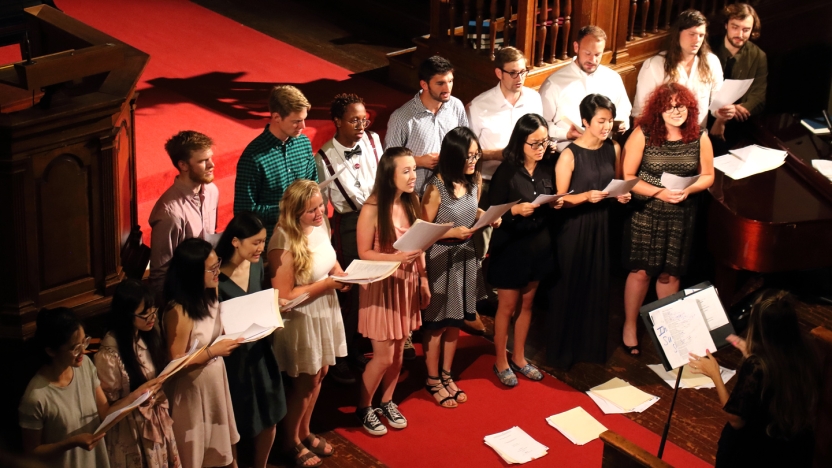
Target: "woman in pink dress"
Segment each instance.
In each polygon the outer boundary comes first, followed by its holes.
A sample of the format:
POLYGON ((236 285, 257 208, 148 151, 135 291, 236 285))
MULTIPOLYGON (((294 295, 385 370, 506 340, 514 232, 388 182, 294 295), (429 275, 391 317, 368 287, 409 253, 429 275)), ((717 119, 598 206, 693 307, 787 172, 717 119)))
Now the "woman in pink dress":
POLYGON ((412 330, 417 330, 421 325, 420 307, 425 308, 431 300, 423 251, 400 252, 393 248, 393 243, 411 227, 420 215, 420 203, 414 191, 416 180, 416 164, 410 150, 400 147, 386 149, 379 162, 373 191, 361 211, 357 226, 357 246, 361 260, 402 262, 393 275, 383 280, 361 286, 359 293, 359 332, 372 341, 373 357, 364 369, 360 400, 356 412, 365 430, 372 435, 384 435, 388 431, 375 414, 379 411, 392 427, 401 429, 407 426, 407 421, 392 400, 402 363, 404 343, 412 330), (380 408, 372 408, 372 399, 380 385, 382 389, 380 408))

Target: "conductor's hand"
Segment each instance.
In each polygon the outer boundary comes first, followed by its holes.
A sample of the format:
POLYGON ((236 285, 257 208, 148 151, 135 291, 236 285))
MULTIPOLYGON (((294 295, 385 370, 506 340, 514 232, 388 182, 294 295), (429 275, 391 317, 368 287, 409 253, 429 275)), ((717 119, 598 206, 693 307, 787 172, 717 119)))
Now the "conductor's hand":
POLYGON ((713 380, 720 379, 720 370, 718 362, 712 355, 710 351, 706 349, 706 357, 701 357, 693 353, 689 353, 691 357, 689 361, 689 365, 692 373, 705 375, 709 377, 713 380))
POLYGON ((517 215, 525 217, 531 216, 534 212, 538 205, 526 202, 522 203, 515 204, 511 209, 512 215, 517 215))

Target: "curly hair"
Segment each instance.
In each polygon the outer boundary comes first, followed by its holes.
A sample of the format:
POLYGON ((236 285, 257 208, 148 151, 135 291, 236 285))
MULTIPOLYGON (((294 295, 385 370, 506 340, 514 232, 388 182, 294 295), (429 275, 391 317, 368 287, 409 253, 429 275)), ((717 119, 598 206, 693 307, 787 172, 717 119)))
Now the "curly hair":
POLYGON ((664 111, 670 107, 675 97, 677 105, 683 105, 687 107, 687 117, 685 121, 680 127, 683 143, 689 143, 698 139, 700 135, 698 102, 695 96, 687 87, 674 82, 659 85, 649 97, 641 117, 637 120, 636 125, 641 127, 644 134, 649 137, 649 146, 662 146, 667 140, 667 128, 663 116, 664 111))
POLYGON ((343 93, 335 96, 331 104, 330 111, 332 119, 338 118, 341 119, 344 115, 348 106, 352 104, 359 104, 364 105, 363 99, 355 94, 351 93, 343 93))
POLYGON ((293 263, 295 281, 296 285, 308 284, 311 279, 313 262, 312 253, 308 245, 308 241, 299 220, 307 209, 307 205, 314 195, 320 194, 320 188, 316 182, 304 179, 298 179, 286 189, 280 202, 280 212, 278 225, 286 234, 288 242, 288 249, 293 255, 293 263))

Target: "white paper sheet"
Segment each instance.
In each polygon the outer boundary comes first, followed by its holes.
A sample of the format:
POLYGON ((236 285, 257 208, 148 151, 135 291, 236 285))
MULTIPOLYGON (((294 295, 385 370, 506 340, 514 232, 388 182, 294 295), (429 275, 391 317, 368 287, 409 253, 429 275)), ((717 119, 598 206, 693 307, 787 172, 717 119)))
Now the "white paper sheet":
POLYGON ((538 195, 532 203, 536 205, 542 205, 548 203, 554 202, 573 192, 571 191, 569 192, 560 194, 544 195, 545 194, 538 195))
POLYGON ((287 312, 293 309, 297 306, 301 304, 305 301, 310 297, 309 293, 303 293, 294 299, 289 301, 284 304, 279 306, 280 312, 287 312))
POLYGON ((616 179, 614 179, 601 191, 606 192, 610 192, 606 198, 615 198, 619 196, 624 195, 632 190, 633 187, 637 184, 640 179, 638 178, 627 180, 627 181, 616 179))
POLYGON ((725 155, 714 158, 714 167, 733 179, 737 180, 777 168, 784 164, 787 154, 785 151, 766 148, 756 145, 752 145, 739 149, 731 150, 729 155, 725 155))
POLYGON ((181 363, 186 360, 192 355, 200 348, 200 344, 198 339, 194 339, 194 341, 191 347, 186 354, 178 358, 173 360, 159 373, 158 377, 162 377, 166 376, 178 368, 181 363))
POLYGON ((335 181, 346 168, 347 166, 345 165, 334 174, 318 184, 319 185, 319 189, 323 189, 324 188, 330 184, 335 181))
POLYGON ((424 251, 447 233, 453 227, 453 223, 437 224, 417 220, 392 246, 401 252, 408 252, 420 250, 424 251))
POLYGON ((345 271, 348 276, 333 276, 333 278, 340 282, 355 284, 366 284, 387 276, 399 266, 400 262, 379 261, 353 260, 345 271))
POLYGON ((640 413, 646 410, 660 399, 658 396, 653 396, 653 398, 643 404, 636 407, 629 411, 623 409, 617 406, 613 403, 600 396, 594 394, 590 391, 585 392, 605 414, 621 414, 633 412, 637 412, 640 413))
POLYGON ((121 415, 130 411, 131 411, 145 402, 151 396, 151 392, 148 390, 137 397, 133 402, 117 411, 112 412, 103 420, 94 433, 97 434, 113 421, 121 415))
POLYGON ((664 172, 661 177, 661 182, 662 186, 670 190, 683 190, 693 184, 699 179, 700 175, 698 175, 687 177, 681 177, 670 173, 664 172))
POLYGON ((548 448, 535 440, 519 427, 515 426, 510 429, 499 433, 485 436, 484 441, 486 444, 493 448, 509 463, 518 463, 522 464, 541 457, 547 454, 548 448))
POLYGON ((577 445, 584 445, 598 438, 607 428, 600 423, 585 410, 579 406, 567 411, 545 418, 549 424, 560 432, 573 443, 577 445))
POLYGON ((616 406, 627 411, 633 411, 640 406, 651 400, 654 396, 642 391, 623 380, 616 377, 600 385, 591 388, 590 392, 605 399, 616 406))
POLYGON ((229 335, 246 331, 251 325, 256 324, 262 327, 283 328, 283 323, 278 311, 276 289, 271 288, 225 301, 220 303, 220 313, 225 334, 229 335))
POLYGON ((708 329, 712 331, 729 323, 729 319, 718 296, 715 288, 710 287, 695 293, 691 299, 695 300, 699 309, 706 321, 708 329))
POLYGON ((519 200, 514 202, 498 205, 493 205, 484 213, 480 217, 471 229, 476 230, 487 226, 497 221, 500 217, 511 209, 515 205, 519 202, 519 200))
POLYGON ((753 82, 753 77, 752 79, 738 80, 728 79, 724 81, 720 89, 713 94, 711 103, 709 107, 709 111, 715 112, 723 106, 735 103, 738 100, 745 94, 753 82))
POLYGON ((220 239, 222 235, 222 233, 215 233, 213 234, 209 234, 205 235, 204 240, 205 240, 211 244, 213 248, 216 248, 220 239))
POLYGON ((817 170, 823 175, 832 181, 832 160, 824 160, 816 159, 812 161, 812 166, 817 170))
POLYGON ((229 334, 225 334, 217 337, 212 343, 212 345, 218 342, 226 340, 236 340, 240 338, 244 339, 244 343, 256 341, 265 337, 272 333, 277 327, 265 327, 255 323, 250 325, 247 329, 241 332, 229 334))
POLYGON ((675 369, 689 362, 689 352, 702 356, 706 355, 706 350, 716 351, 716 347, 707 327, 706 322, 698 306, 697 302, 689 297, 673 302, 651 312, 649 314, 653 324, 653 328, 671 368, 675 369))

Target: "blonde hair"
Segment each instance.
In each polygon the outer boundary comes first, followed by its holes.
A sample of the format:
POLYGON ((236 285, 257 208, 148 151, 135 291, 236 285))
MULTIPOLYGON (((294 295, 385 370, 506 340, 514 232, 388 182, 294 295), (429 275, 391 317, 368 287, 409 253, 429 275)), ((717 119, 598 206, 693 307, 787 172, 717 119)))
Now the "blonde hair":
POLYGON ((284 192, 279 208, 280 212, 278 226, 285 232, 288 244, 287 249, 293 256, 293 264, 295 284, 306 284, 311 280, 312 268, 312 254, 308 246, 308 241, 299 220, 306 210, 309 201, 316 194, 320 194, 320 188, 316 182, 304 179, 299 179, 292 183, 284 192))
POLYGON ((290 85, 277 85, 272 88, 268 100, 269 112, 273 114, 275 113, 279 114, 281 118, 285 118, 290 114, 294 112, 298 112, 305 109, 307 110, 311 108, 310 103, 299 89, 290 85))

